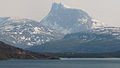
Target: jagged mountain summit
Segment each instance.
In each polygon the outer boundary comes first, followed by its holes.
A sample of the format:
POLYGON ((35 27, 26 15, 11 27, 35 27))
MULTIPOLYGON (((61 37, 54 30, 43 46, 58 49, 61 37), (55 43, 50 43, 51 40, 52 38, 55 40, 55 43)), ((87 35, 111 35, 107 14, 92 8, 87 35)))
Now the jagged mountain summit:
POLYGON ((53 3, 52 6, 51 11, 49 13, 40 23, 46 26, 48 26, 48 27, 61 32, 65 34, 72 33, 74 33, 82 31, 87 31, 91 29, 92 25, 92 18, 85 12, 79 9, 77 9, 69 8, 64 5, 60 3, 53 3))
POLYGON ((69 8, 71 7, 66 7, 66 5, 59 3, 54 3, 53 2, 52 7, 49 13, 49 14, 39 23, 46 26, 50 28, 60 32, 64 34, 77 33, 82 32, 86 32, 90 31, 88 32, 92 31, 90 32, 94 33, 92 32, 97 33, 95 32, 102 33, 113 33, 111 34, 115 33, 120 35, 119 29, 120 30, 118 27, 109 27, 105 24, 102 22, 98 20, 93 18, 90 16, 85 12, 79 9, 69 8))
POLYGON ((48 41, 59 39, 61 35, 60 33, 53 30, 40 24, 39 23, 39 22, 33 20, 22 18, 23 19, 12 17, 1 17, 0 20, 0 40, 12 45, 16 46, 17 47, 23 48, 35 45, 39 45, 44 43, 46 42, 50 42, 48 41))

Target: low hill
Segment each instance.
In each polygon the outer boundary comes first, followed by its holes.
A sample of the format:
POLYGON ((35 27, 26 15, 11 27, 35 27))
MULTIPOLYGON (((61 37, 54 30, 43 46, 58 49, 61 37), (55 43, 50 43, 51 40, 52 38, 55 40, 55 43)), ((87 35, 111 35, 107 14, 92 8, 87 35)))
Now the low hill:
POLYGON ((35 59, 33 60, 42 59, 60 59, 57 57, 53 57, 45 54, 41 54, 29 51, 28 51, 18 48, 11 46, 2 42, 0 42, 0 60, 4 60, 15 59, 35 59))

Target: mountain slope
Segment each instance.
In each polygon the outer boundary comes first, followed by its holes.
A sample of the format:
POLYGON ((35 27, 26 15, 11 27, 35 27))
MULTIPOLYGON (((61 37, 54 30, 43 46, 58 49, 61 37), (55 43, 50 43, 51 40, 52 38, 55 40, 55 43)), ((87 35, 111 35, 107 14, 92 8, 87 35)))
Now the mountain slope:
POLYGON ((0 40, 12 45, 16 46, 17 47, 23 48, 35 45, 39 45, 44 43, 47 42, 48 42, 52 40, 60 39, 62 35, 62 34, 51 29, 40 24, 38 24, 40 23, 36 21, 23 18, 22 19, 18 18, 8 17, 3 17, 5 18, 0 18, 0 25, 1 23, 0 27, 1 25, 0 30, 0 40))
POLYGON ((4 60, 13 59, 35 59, 33 60, 38 59, 60 59, 57 57, 53 57, 48 55, 42 54, 37 53, 23 50, 22 49, 11 46, 0 41, 0 60, 4 60))

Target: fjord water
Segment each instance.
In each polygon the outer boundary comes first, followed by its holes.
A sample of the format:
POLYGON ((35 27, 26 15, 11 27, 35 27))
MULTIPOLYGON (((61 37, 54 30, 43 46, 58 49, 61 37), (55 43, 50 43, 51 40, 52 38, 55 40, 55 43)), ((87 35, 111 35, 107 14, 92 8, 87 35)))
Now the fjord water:
POLYGON ((69 58, 63 58, 60 60, 12 60, 4 61, 0 61, 0 68, 120 68, 120 59, 116 58, 108 58, 110 59, 101 58, 97 59, 99 58, 91 58, 93 59, 89 58, 85 59, 87 58, 75 58, 77 59, 72 58, 68 59, 69 58))

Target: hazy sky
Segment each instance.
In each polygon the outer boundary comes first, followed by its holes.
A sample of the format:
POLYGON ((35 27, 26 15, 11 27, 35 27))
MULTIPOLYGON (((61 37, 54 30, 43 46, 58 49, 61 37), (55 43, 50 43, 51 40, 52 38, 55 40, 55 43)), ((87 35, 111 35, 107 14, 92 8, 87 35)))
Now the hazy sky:
POLYGON ((0 17, 4 17, 8 16, 26 18, 40 21, 41 19, 47 15, 50 10, 51 6, 53 1, 60 2, 60 1, 65 4, 73 8, 81 9, 85 11, 91 16, 94 18, 95 18, 105 23, 114 26, 112 25, 116 26, 120 26, 120 0, 0 0, 0 17))

